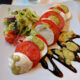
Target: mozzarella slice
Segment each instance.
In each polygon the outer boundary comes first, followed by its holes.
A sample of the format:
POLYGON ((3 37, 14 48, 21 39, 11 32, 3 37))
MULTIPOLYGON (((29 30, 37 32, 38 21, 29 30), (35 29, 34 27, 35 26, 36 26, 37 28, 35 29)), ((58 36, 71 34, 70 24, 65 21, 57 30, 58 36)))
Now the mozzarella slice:
POLYGON ((72 16, 71 12, 69 10, 69 12, 65 14, 66 21, 68 21, 72 16))
POLYGON ((66 20, 66 18, 64 13, 62 12, 60 14, 63 18, 65 22, 66 20))
POLYGON ((27 36, 24 41, 32 41, 30 40, 34 37, 32 36, 27 36))
POLYGON ((47 28, 43 28, 45 29, 40 30, 38 33, 43 36, 46 40, 49 46, 50 45, 54 42, 54 35, 51 29, 47 28))
MULTIPOLYGON (((15 69, 18 65, 20 67, 20 71, 17 73, 22 74, 28 72, 32 67, 33 66, 33 62, 25 55, 23 53, 17 52, 12 55, 17 57, 18 55, 20 58, 20 60, 18 61, 16 61, 15 66, 17 66, 13 68, 15 69)), ((9 58, 9 65, 11 68, 14 63, 14 60, 11 58, 9 58)), ((15 74, 15 73, 14 72, 14 74, 15 74)))
POLYGON ((32 36, 27 36, 25 39, 25 41, 32 41, 30 40, 34 37, 32 36))
POLYGON ((48 49, 46 44, 44 42, 44 48, 41 52, 41 58, 45 56, 47 53, 48 49))
MULTIPOLYGON (((48 49, 46 44, 44 42, 44 48, 41 52, 41 58, 45 56, 47 53, 48 49)), ((25 38, 25 41, 30 41, 33 37, 34 36, 29 36, 25 38)))
POLYGON ((64 19, 64 21, 68 21, 71 17, 72 15, 70 11, 69 12, 65 14, 62 12, 60 14, 64 19))
POLYGON ((42 25, 37 25, 35 28, 36 31, 38 32, 44 28, 42 25))
MULTIPOLYGON (((70 13, 70 9, 68 13, 65 13, 61 12, 60 14, 64 19, 65 21, 69 20, 72 16, 71 11, 70 13)), ((63 5, 61 4, 55 4, 53 7, 60 5, 63 5)), ((50 10, 51 9, 47 10, 44 12, 52 11, 50 10)))
MULTIPOLYGON (((72 15, 70 11, 70 9, 68 13, 64 13, 64 20, 67 21, 72 17, 72 15)), ((63 5, 61 4, 58 4, 54 5, 54 7, 59 5, 63 5)), ((63 15, 62 13, 64 12, 60 13, 63 17, 63 15)))
POLYGON ((68 21, 71 17, 72 15, 70 11, 69 12, 65 14, 62 12, 60 14, 64 19, 64 21, 68 21))

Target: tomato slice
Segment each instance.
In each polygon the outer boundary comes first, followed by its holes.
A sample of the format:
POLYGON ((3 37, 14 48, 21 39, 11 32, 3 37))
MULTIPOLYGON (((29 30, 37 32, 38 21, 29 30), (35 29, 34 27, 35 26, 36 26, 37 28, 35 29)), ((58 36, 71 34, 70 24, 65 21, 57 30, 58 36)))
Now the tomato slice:
POLYGON ((36 35, 34 36, 36 36, 42 40, 43 40, 46 45, 48 46, 48 44, 45 38, 42 36, 38 34, 36 35))
POLYGON ((25 37, 24 35, 19 35, 19 37, 18 35, 14 41, 14 44, 15 46, 19 44, 24 41, 25 37))
POLYGON ((12 30, 10 30, 5 37, 5 39, 8 43, 12 44, 10 43, 13 43, 16 37, 16 35, 14 31, 12 30))
POLYGON ((39 63, 40 57, 40 50, 38 46, 34 43, 30 41, 25 41, 17 45, 16 50, 15 48, 15 52, 20 52, 26 55, 33 63, 33 67, 34 67, 39 63))
POLYGON ((58 26, 61 32, 62 28, 63 30, 64 24, 65 23, 63 17, 58 13, 54 11, 49 11, 45 13, 40 17, 40 20, 43 20, 43 18, 48 18, 48 17, 53 15, 54 16, 58 17, 58 18, 60 22, 59 26, 58 26))
MULTIPOLYGON (((64 13, 66 12, 62 9, 63 8, 57 7, 55 8, 57 8, 59 10, 64 13)), ((55 7, 54 7, 52 7, 50 8, 48 9, 54 9, 55 7)))
POLYGON ((34 28, 38 26, 36 25, 41 25, 43 22, 49 24, 50 26, 49 27, 52 31, 54 35, 54 43, 53 41, 52 45, 56 43, 59 37, 60 33, 59 27, 52 21, 47 19, 43 20, 41 20, 34 25, 34 28))
POLYGON ((64 13, 66 12, 60 7, 57 7, 57 9, 58 9, 64 13))

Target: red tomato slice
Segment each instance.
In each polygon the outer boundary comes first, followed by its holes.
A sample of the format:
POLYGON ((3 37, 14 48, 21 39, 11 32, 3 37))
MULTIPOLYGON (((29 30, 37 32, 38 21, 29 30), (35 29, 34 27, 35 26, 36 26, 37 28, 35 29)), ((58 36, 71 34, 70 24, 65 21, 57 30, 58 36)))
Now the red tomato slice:
POLYGON ((14 31, 12 30, 10 30, 5 37, 5 39, 8 43, 12 44, 10 43, 13 43, 16 37, 16 35, 14 31))
POLYGON ((34 28, 38 26, 36 25, 41 25, 43 22, 49 24, 51 26, 49 28, 51 29, 54 35, 54 41, 52 45, 56 43, 59 37, 60 33, 59 27, 52 21, 50 20, 45 19, 47 20, 41 20, 34 25, 34 28))
POLYGON ((48 46, 46 39, 42 36, 38 34, 36 36, 45 42, 46 45, 48 46))
MULTIPOLYGON (((66 12, 62 9, 63 8, 57 7, 55 8, 57 8, 59 10, 64 13, 66 12)), ((50 8, 48 9, 54 9, 55 7, 54 7, 52 7, 50 8)))
POLYGON ((43 20, 43 18, 47 18, 52 15, 58 17, 58 18, 60 22, 59 26, 58 26, 61 32, 62 28, 63 30, 64 24, 65 23, 63 17, 58 13, 54 11, 49 11, 45 13, 41 16, 40 20, 43 20))
POLYGON ((33 63, 33 67, 34 67, 39 63, 40 57, 40 50, 38 46, 34 43, 30 41, 25 41, 17 45, 16 50, 15 48, 15 52, 20 52, 26 55, 33 63))
POLYGON ((25 37, 24 35, 19 35, 19 37, 18 35, 14 41, 14 44, 15 46, 19 44, 24 41, 25 37))
POLYGON ((58 9, 64 13, 66 12, 60 7, 57 7, 57 9, 58 9))

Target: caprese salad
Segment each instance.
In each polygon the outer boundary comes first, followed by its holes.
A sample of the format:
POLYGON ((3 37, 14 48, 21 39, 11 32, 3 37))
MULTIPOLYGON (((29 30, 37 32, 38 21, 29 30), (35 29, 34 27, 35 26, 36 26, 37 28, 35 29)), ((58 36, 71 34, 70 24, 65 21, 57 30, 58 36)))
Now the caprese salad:
POLYGON ((50 10, 45 11, 40 18, 35 11, 29 8, 23 9, 18 9, 12 12, 11 13, 9 9, 9 17, 4 18, 4 22, 6 26, 5 30, 4 31, 5 38, 6 42, 10 43, 8 44, 12 44, 16 45, 16 47, 15 51, 9 58, 9 63, 11 70, 14 74, 22 74, 27 72, 31 69, 35 67, 39 63, 40 59, 41 59, 46 55, 48 51, 48 47, 55 44, 57 41, 60 35, 60 33, 64 27, 64 26, 66 22, 66 21, 70 20, 71 16, 72 16, 70 11, 68 7, 65 5, 59 4, 54 6, 50 8, 48 9, 50 10))

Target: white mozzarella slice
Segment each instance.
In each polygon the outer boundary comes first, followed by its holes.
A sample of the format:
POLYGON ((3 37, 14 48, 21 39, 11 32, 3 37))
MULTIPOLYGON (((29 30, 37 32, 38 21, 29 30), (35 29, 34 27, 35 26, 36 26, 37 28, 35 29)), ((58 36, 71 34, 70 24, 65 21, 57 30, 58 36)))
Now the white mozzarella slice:
POLYGON ((72 15, 70 11, 69 12, 65 14, 66 21, 70 19, 72 15))
POLYGON ((72 15, 70 11, 69 12, 65 14, 62 12, 60 14, 64 19, 64 21, 68 21, 71 17, 72 15))
POLYGON ((62 12, 60 14, 64 19, 64 21, 68 21, 71 17, 72 15, 70 11, 69 12, 65 14, 62 12))
POLYGON ((52 30, 49 29, 49 28, 45 28, 41 30, 38 32, 38 33, 43 36, 46 40, 49 46, 50 45, 54 42, 54 35, 52 31, 52 30))
MULTIPOLYGON (((32 68, 33 64, 33 63, 27 56, 22 53, 18 52, 17 52, 12 55, 14 56, 19 56, 20 58, 20 60, 15 63, 15 65, 20 67, 19 75, 20 74, 22 74, 27 72, 32 68)), ((9 62, 10 68, 12 66, 14 61, 13 60, 12 58, 9 58, 9 62)))
MULTIPOLYGON (((48 51, 47 45, 44 43, 44 49, 41 51, 41 58, 47 54, 47 51, 48 51)), ((30 41, 33 38, 33 36, 29 36, 25 38, 25 41, 30 41)), ((44 41, 43 41, 44 42, 44 41)))
POLYGON ((46 44, 44 42, 44 48, 41 52, 41 58, 45 56, 47 53, 48 49, 46 44))
POLYGON ((42 25, 37 25, 35 28, 36 31, 38 32, 44 28, 42 25))
POLYGON ((62 12, 60 14, 63 18, 65 22, 66 20, 66 18, 64 13, 62 12))
MULTIPOLYGON (((69 9, 69 12, 65 14, 64 12, 64 15, 62 11, 62 13, 60 13, 64 19, 66 21, 70 19, 72 15, 69 9)), ((57 4, 52 7, 54 7, 59 5, 63 5, 61 4, 57 4)))
POLYGON ((51 29, 47 28, 45 28, 41 25, 37 26, 36 26, 35 30, 41 35, 45 38, 49 46, 50 45, 54 42, 54 34, 51 29))
POLYGON ((24 41, 32 41, 30 40, 34 37, 32 36, 27 36, 24 41))

